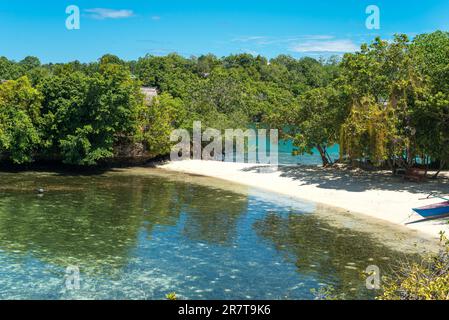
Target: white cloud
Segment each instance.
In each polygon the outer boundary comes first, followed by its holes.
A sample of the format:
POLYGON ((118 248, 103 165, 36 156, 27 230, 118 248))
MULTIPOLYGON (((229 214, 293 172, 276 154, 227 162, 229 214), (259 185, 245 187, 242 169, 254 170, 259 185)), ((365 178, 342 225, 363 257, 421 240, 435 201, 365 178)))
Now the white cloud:
POLYGON ((286 49, 293 52, 313 54, 314 53, 320 54, 321 53, 339 53, 354 52, 359 50, 359 46, 351 39, 337 39, 334 35, 322 34, 308 34, 304 35, 297 35, 278 37, 255 35, 243 36, 237 37, 231 40, 233 42, 245 43, 245 46, 251 46, 251 48, 273 46, 286 49))
POLYGON ((290 50, 294 52, 304 53, 313 52, 333 52, 337 53, 348 52, 356 52, 359 48, 352 40, 346 39, 341 40, 309 40, 299 43, 295 44, 290 47, 290 50))
POLYGON ((249 42, 263 40, 267 39, 267 37, 261 36, 245 36, 237 38, 231 40, 234 42, 249 42))
POLYGON ((296 42, 308 40, 329 40, 334 38, 334 36, 328 35, 297 35, 299 36, 280 37, 258 36, 244 36, 232 39, 233 42, 252 43, 258 45, 286 44, 294 43, 296 42))
POLYGON ((157 21, 161 19, 161 17, 159 16, 152 16, 151 19, 157 21))
POLYGON ((249 49, 242 49, 238 50, 242 53, 245 53, 250 54, 254 56, 260 55, 259 54, 259 53, 253 50, 249 49))
POLYGON ((88 13, 89 13, 89 16, 96 19, 119 19, 128 18, 134 16, 134 12, 131 10, 121 9, 119 10, 103 8, 91 8, 93 9, 89 9, 83 10, 88 13))
POLYGON ((335 38, 334 36, 330 35, 305 35, 301 37, 302 39, 315 40, 327 40, 335 38))

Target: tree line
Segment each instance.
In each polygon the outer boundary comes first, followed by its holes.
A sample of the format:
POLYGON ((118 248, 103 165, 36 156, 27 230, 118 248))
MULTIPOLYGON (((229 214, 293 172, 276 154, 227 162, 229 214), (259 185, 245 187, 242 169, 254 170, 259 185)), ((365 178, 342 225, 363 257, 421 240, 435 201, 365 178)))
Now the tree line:
POLYGON ((364 44, 358 52, 325 59, 300 58, 282 55, 272 59, 248 54, 238 54, 220 58, 211 54, 186 58, 174 53, 164 56, 145 56, 133 61, 125 61, 116 56, 108 54, 91 63, 74 62, 41 64, 36 57, 28 57, 18 62, 0 57, 0 155, 2 160, 20 164, 40 160, 54 160, 77 165, 93 165, 116 157, 120 146, 131 146, 152 157, 169 153, 171 145, 169 137, 172 130, 178 128, 191 129, 194 120, 203 122, 203 127, 223 128, 244 128, 255 125, 280 129, 283 137, 292 139, 297 154, 316 152, 320 153, 324 166, 336 161, 328 156, 327 147, 340 143, 340 161, 383 167, 410 167, 417 163, 430 164, 442 169, 449 161, 449 33, 438 31, 433 33, 419 35, 411 40, 405 35, 396 35, 393 40, 388 41, 377 38, 369 44, 364 44), (141 86, 155 87, 160 95, 147 104, 140 90, 141 86))

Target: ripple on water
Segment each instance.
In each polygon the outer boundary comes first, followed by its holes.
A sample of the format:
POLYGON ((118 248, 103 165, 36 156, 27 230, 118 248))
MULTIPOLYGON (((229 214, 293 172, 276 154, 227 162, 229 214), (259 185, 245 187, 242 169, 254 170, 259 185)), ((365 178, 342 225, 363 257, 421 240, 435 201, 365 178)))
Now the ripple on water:
POLYGON ((366 261, 374 261, 383 269, 406 255, 381 244, 368 234, 333 224, 315 212, 316 205, 273 195, 266 197, 260 192, 244 195, 234 192, 234 186, 210 188, 191 177, 188 184, 176 175, 164 176, 161 172, 145 176, 109 173, 101 176, 38 174, 0 174, 1 183, 10 187, 0 200, 0 299, 164 299, 167 293, 174 292, 182 299, 266 299, 274 298, 311 299, 310 289, 329 284, 353 298, 371 298, 373 293, 355 289, 364 286, 355 270, 366 261), (68 265, 79 266, 81 285, 79 290, 69 290, 65 287, 66 269, 68 265), (26 191, 26 186, 44 185, 50 191, 40 198, 26 191))

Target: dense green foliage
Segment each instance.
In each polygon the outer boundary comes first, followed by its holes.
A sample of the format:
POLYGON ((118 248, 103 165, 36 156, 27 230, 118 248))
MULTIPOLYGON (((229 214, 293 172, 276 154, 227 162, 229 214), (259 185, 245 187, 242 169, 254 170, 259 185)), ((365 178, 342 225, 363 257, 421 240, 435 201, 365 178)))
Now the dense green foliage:
POLYGON ((17 163, 54 159, 70 164, 91 165, 116 156, 117 146, 130 145, 141 145, 148 156, 169 154, 171 144, 169 137, 174 128, 192 128, 193 121, 203 121, 203 127, 209 126, 220 129, 231 128, 244 128, 251 124, 271 121, 279 110, 296 106, 301 94, 312 88, 318 88, 328 81, 336 71, 322 62, 309 58, 297 60, 287 56, 280 56, 268 62, 265 58, 244 54, 228 56, 220 59, 212 55, 188 58, 173 54, 164 57, 146 56, 135 61, 126 62, 113 55, 105 55, 95 63, 84 64, 76 61, 64 64, 41 64, 37 58, 29 57, 17 63, 4 58, 0 58, 0 71, 2 103, 1 110, 0 152, 3 159, 17 163), (157 88, 158 96, 146 102, 140 91, 141 86, 157 88))
POLYGON ((448 158, 448 134, 449 106, 447 102, 448 88, 444 83, 449 80, 442 71, 449 62, 449 33, 436 32, 432 34, 418 36, 411 43, 405 35, 398 35, 391 43, 377 38, 370 46, 363 46, 359 53, 346 55, 341 66, 342 74, 338 81, 348 98, 349 114, 342 127, 341 138, 342 154, 353 160, 368 160, 377 165, 387 164, 391 166, 412 166, 418 158, 425 164, 430 159, 443 165, 448 158))
POLYGON ((297 107, 284 109, 279 118, 274 117, 276 123, 288 123, 293 129, 290 136, 294 138, 299 152, 310 152, 313 146, 321 153, 324 166, 332 160, 326 155, 325 148, 337 141, 336 135, 338 132, 342 160, 357 164, 367 163, 372 166, 409 167, 417 163, 426 164, 432 163, 442 168, 449 159, 449 126, 449 92, 447 84, 449 80, 449 34, 441 31, 430 34, 419 35, 411 42, 406 35, 396 35, 393 41, 385 41, 377 38, 369 45, 363 44, 359 52, 344 55, 337 69, 327 83, 321 83, 319 89, 313 89, 301 94, 297 107))
POLYGON ((417 36, 412 42, 404 35, 397 35, 393 42, 376 39, 369 45, 363 45, 360 51, 335 58, 317 60, 309 57, 297 59, 284 55, 268 60, 264 57, 241 54, 218 58, 211 54, 187 58, 173 53, 164 57, 146 56, 134 61, 124 61, 114 55, 106 55, 92 63, 41 64, 37 58, 27 57, 19 63, 0 57, 0 155, 5 160, 19 164, 42 159, 54 159, 72 164, 91 165, 118 155, 118 150, 141 150, 148 156, 165 155, 170 149, 169 133, 176 128, 192 128, 192 121, 201 120, 204 125, 219 129, 230 128, 242 128, 256 124, 281 129, 283 137, 293 138, 296 153, 320 152, 324 166, 333 162, 325 150, 338 142, 341 146, 341 160, 357 163, 369 163, 375 166, 411 166, 418 160, 443 167, 449 159, 449 34, 442 31, 417 36), (146 102, 140 90, 141 85, 156 88, 159 96, 146 102))
POLYGON ((442 247, 439 253, 428 257, 420 262, 404 262, 398 266, 395 275, 383 279, 382 294, 377 298, 381 300, 449 300, 449 243, 446 237, 442 233, 441 240, 442 247))
POLYGON ((14 163, 21 163, 29 161, 32 159, 33 150, 37 148, 41 140, 38 127, 41 122, 40 111, 41 94, 32 87, 27 77, 22 77, 15 81, 9 81, 0 86, 0 149, 3 155, 8 156, 14 163))

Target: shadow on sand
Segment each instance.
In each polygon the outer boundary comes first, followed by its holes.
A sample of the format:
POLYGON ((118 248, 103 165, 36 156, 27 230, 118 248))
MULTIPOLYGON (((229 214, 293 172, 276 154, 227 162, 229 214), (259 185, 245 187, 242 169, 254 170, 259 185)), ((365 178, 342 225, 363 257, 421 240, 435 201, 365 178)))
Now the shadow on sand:
POLYGON ((447 225, 447 219, 449 216, 449 214, 445 214, 447 215, 443 215, 434 217, 425 218, 417 220, 410 222, 404 224, 406 225, 410 225, 427 221, 438 221, 437 225, 447 225))
MULTIPOLYGON (((327 189, 344 190, 352 192, 362 192, 368 190, 404 191, 412 193, 421 193, 428 194, 434 192, 449 194, 449 176, 441 176, 437 179, 429 179, 424 182, 417 183, 403 180, 403 177, 393 176, 389 171, 380 171, 376 172, 357 170, 351 170, 333 167, 329 168, 325 168, 314 166, 294 165, 296 166, 278 166, 281 177, 286 177, 298 181, 299 185, 315 185, 319 188, 327 189)), ((243 169, 241 171, 262 173, 269 171, 266 166, 258 165, 243 169)))

